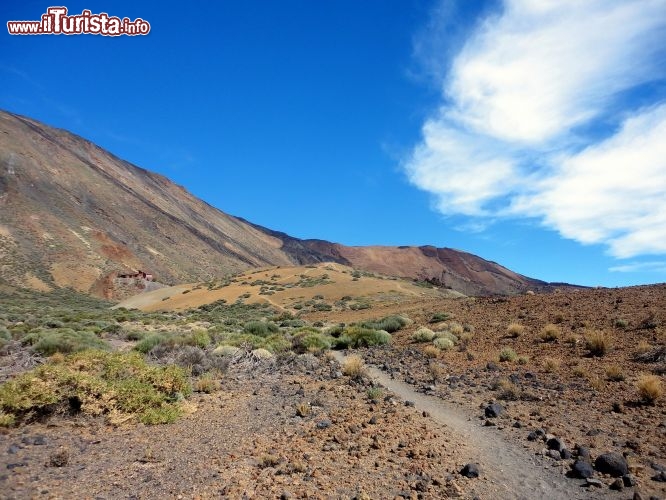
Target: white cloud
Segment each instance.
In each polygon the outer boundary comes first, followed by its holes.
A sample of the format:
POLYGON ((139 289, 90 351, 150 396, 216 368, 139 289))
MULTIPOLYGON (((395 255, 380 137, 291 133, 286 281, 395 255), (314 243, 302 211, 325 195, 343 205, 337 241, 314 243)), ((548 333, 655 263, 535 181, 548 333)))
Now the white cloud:
POLYGON ((437 208, 446 215, 457 214, 480 217, 539 217, 545 225, 559 231, 563 236, 585 243, 605 243, 614 256, 627 257, 647 253, 666 253, 666 95, 651 108, 625 109, 617 116, 618 96, 640 85, 666 77, 666 0, 617 1, 505 0, 504 10, 481 23, 455 58, 443 85, 443 104, 423 126, 423 139, 404 164, 411 182, 437 196, 437 208), (619 126, 616 132, 595 142, 575 131, 578 126, 592 129, 600 118, 619 126))
POLYGON ((614 272, 630 273, 635 272, 647 272, 666 273, 666 262, 662 261, 650 261, 648 262, 632 262, 627 264, 616 266, 609 268, 609 271, 614 272))

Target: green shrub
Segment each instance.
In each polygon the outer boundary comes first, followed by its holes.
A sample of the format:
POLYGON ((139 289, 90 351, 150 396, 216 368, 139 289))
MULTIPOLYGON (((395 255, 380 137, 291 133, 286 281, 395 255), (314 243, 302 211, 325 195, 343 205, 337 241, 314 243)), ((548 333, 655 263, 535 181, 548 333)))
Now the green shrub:
POLYGON ((24 337, 22 342, 31 344, 33 349, 45 356, 49 356, 58 352, 63 353, 71 353, 91 349, 108 350, 110 346, 104 341, 97 337, 94 333, 87 331, 76 331, 70 328, 59 328, 51 330, 40 330, 34 331, 24 337))
POLYGON ((450 338, 443 337, 439 337, 434 339, 433 344, 436 347, 442 350, 449 350, 453 348, 455 344, 454 343, 450 338))
POLYGON ((435 333, 431 330, 425 327, 421 327, 412 334, 411 339, 416 342, 428 342, 432 341, 435 337, 435 333))
POLYGON ((353 348, 388 344, 391 340, 391 335, 387 332, 379 330, 375 330, 358 326, 352 326, 344 329, 343 334, 335 340, 334 346, 339 349, 352 347, 353 348))
POLYGON ((267 337, 268 335, 279 332, 279 327, 275 324, 261 321, 251 321, 246 323, 243 330, 247 334, 263 337, 267 337))
POLYGON ((335 325, 325 330, 325 334, 332 337, 337 338, 342 334, 344 330, 344 326, 342 325, 335 325))
POLYGON ((433 315, 429 321, 429 323, 437 323, 442 322, 448 320, 451 316, 449 313, 445 312, 438 312, 434 314, 433 315))
POLYGON ((112 422, 135 420, 148 424, 171 423, 183 412, 178 401, 191 392, 186 373, 180 368, 172 365, 162 368, 148 365, 138 353, 109 353, 101 351, 85 351, 65 357, 55 357, 50 361, 0 386, 0 409, 20 421, 30 421, 33 417, 57 411, 61 408, 77 411, 94 416, 105 416, 112 422))
POLYGON ((459 341, 458 337, 452 333, 451 332, 451 331, 446 330, 444 331, 436 332, 435 335, 435 339, 440 338, 450 340, 452 344, 457 345, 459 341))
POLYGON ((378 320, 366 321, 359 324, 359 326, 371 329, 378 330, 383 330, 389 333, 393 333, 401 329, 408 324, 408 320, 401 316, 394 315, 382 318, 378 320))
POLYGON ((519 358, 518 357, 516 353, 513 349, 506 347, 501 350, 501 351, 499 355, 499 361, 502 362, 511 362, 515 361, 519 358))
POLYGON ((461 335, 465 330, 462 324, 456 321, 453 321, 449 323, 447 330, 453 334, 455 336, 461 335))
POLYGON ((155 347, 160 344, 166 341, 166 336, 159 334, 151 334, 138 341, 135 345, 133 349, 144 354, 148 353, 150 351, 155 347))
POLYGON ((237 347, 229 345, 221 345, 217 347, 211 352, 215 355, 219 356, 230 357, 234 356, 240 352, 240 349, 237 347))
POLYGON ((295 336, 292 342, 293 350, 298 353, 311 352, 319 352, 330 349, 333 341, 333 339, 319 333, 311 333, 303 333, 295 336))
POLYGON ((196 330, 189 335, 183 338, 182 343, 185 345, 195 346, 203 349, 210 345, 212 341, 210 336, 206 330, 196 330))

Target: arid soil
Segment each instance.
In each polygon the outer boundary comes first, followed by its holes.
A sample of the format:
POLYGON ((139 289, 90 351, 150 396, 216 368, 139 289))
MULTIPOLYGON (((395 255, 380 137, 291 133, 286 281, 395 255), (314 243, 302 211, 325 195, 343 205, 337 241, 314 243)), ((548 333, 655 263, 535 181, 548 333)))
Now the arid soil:
POLYGON ((392 498, 440 498, 463 495, 473 481, 457 474, 467 455, 465 444, 443 426, 386 391, 374 401, 368 398, 369 379, 357 380, 339 374, 339 365, 331 359, 307 355, 277 363, 271 360, 233 365, 221 380, 219 390, 211 394, 197 394, 191 399, 192 412, 173 425, 110 427, 96 420, 60 417, 7 432, 1 436, 0 477, 3 498, 392 498))
POLYGON ((394 334, 391 345, 355 351, 378 370, 358 379, 341 374, 339 365, 329 354, 258 361, 243 360, 231 365, 213 394, 196 394, 190 399, 191 413, 174 424, 155 426, 134 425, 111 427, 99 421, 67 416, 4 431, 0 438, 0 489, 6 498, 176 498, 548 498, 665 498, 663 469, 666 464, 666 394, 649 404, 638 394, 637 383, 643 373, 664 377, 666 285, 619 289, 564 290, 549 294, 523 295, 509 298, 457 299, 418 297, 398 302, 372 303, 371 309, 305 312, 304 317, 310 322, 346 323, 400 313, 414 320, 410 326, 394 334), (445 322, 431 322, 435 313, 444 313, 467 328, 455 348, 434 353, 411 337, 420 326, 441 330, 445 322), (622 480, 596 470, 590 480, 570 476, 575 461, 594 460, 610 451, 625 458, 630 473, 622 480), (604 331, 607 349, 603 356, 591 357, 584 341, 594 331, 604 331), (468 463, 480 464, 479 478, 465 478, 459 472, 468 463), (508 346, 522 359, 500 362, 498 354, 508 346), (371 392, 373 375, 394 391, 371 392), (541 333, 548 323, 557 326, 555 338, 544 340, 541 333), (525 330, 515 338, 507 334, 510 323, 520 323, 525 330), (497 418, 487 412, 492 402, 502 405, 497 418), (547 440, 554 438, 563 450, 554 450, 547 440))

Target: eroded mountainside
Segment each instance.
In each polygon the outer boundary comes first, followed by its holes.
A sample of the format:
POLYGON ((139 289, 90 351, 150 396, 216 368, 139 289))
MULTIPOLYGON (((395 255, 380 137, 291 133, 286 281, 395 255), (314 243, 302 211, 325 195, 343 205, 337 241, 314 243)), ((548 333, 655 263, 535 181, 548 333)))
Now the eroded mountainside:
POLYGON ((169 284, 211 279, 251 268, 275 265, 307 264, 331 261, 366 270, 404 277, 433 280, 466 294, 513 293, 545 284, 517 274, 496 264, 467 253, 431 247, 350 247, 321 240, 301 240, 253 224, 218 210, 161 175, 134 166, 80 137, 15 114, 0 111, 0 280, 12 285, 44 290, 60 287, 71 287, 79 291, 112 298, 117 290, 115 274, 140 270, 149 271, 161 282, 169 284))

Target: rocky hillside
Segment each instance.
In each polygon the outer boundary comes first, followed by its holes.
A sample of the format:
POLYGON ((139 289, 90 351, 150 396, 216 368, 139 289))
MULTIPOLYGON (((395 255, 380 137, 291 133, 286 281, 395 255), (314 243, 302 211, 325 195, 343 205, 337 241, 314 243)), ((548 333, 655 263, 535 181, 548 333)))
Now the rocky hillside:
POLYGON ((251 268, 275 265, 305 264, 332 261, 358 268, 390 275, 435 281, 466 294, 513 293, 544 284, 512 272, 496 264, 467 253, 431 247, 349 247, 320 240, 300 240, 223 213, 162 176, 132 165, 80 137, 15 114, 0 111, 0 282, 42 290, 64 287, 108 297, 114 296, 114 275, 134 270, 150 271, 159 281, 170 284, 205 280, 251 268))

